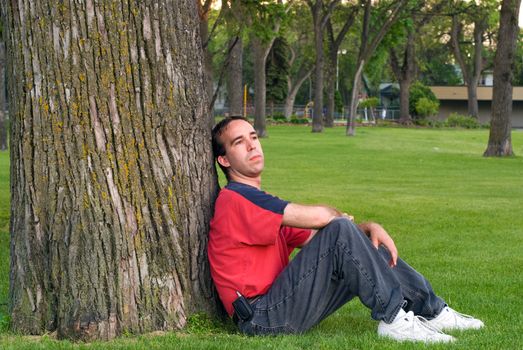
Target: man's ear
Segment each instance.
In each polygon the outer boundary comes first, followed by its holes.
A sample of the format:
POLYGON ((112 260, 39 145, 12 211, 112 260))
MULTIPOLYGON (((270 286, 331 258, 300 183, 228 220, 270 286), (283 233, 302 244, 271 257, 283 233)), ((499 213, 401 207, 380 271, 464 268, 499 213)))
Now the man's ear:
POLYGON ((219 164, 223 166, 224 167, 230 167, 230 164, 226 156, 218 156, 217 160, 219 164))

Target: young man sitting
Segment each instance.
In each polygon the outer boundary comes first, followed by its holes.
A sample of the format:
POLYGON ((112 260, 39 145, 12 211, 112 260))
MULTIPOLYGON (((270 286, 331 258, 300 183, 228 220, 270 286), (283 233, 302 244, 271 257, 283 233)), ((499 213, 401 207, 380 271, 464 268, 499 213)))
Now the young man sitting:
POLYGON ((208 250, 212 276, 221 299, 227 311, 235 320, 241 332, 251 335, 261 335, 305 332, 356 296, 371 310, 372 318, 379 321, 378 334, 398 340, 433 342, 449 342, 455 339, 446 334, 442 330, 477 329, 484 326, 480 320, 456 312, 435 294, 429 282, 419 273, 398 257, 397 249, 391 237, 379 224, 370 222, 355 225, 351 216, 326 206, 309 206, 286 202, 261 190, 261 175, 264 168, 264 155, 255 130, 244 118, 232 117, 223 120, 214 127, 212 137, 214 157, 228 178, 228 185, 221 190, 215 205, 215 213, 211 223, 208 250), (289 256, 294 248, 301 248, 300 252, 289 262, 289 256))

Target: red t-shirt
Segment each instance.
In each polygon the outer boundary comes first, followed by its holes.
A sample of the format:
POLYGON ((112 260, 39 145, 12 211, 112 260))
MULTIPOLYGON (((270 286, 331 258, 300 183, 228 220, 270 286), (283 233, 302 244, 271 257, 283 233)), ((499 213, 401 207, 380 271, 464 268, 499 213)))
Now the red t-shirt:
POLYGON ((311 230, 282 226, 283 212, 288 202, 268 194, 254 187, 236 182, 231 182, 221 190, 215 204, 215 213, 211 221, 208 248, 208 254, 211 270, 211 274, 220 297, 229 315, 233 313, 232 302, 237 298, 236 290, 248 298, 264 294, 268 291, 276 277, 287 265, 289 261, 289 256, 294 248, 305 242, 310 235, 311 230))

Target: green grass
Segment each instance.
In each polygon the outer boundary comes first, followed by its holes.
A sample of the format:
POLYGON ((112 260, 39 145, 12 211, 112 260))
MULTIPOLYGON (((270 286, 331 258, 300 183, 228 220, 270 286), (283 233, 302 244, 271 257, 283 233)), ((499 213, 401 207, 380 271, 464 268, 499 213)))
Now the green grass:
MULTIPOLYGON (((264 189, 285 199, 296 202, 329 204, 354 215, 357 221, 372 220, 382 223, 395 239, 401 256, 428 277, 437 293, 458 310, 475 315, 486 322, 485 330, 456 333, 457 343, 449 345, 423 346, 419 344, 401 344, 378 338, 376 334, 376 322, 370 319, 369 313, 356 299, 304 335, 261 338, 243 337, 227 326, 196 318, 186 330, 159 335, 127 336, 108 343, 74 344, 45 337, 21 337, 4 332, 0 337, 0 349, 55 349, 162 349, 166 348, 217 349, 411 349, 423 347, 451 349, 523 349, 523 131, 513 131, 513 147, 517 157, 502 159, 487 159, 482 157, 488 138, 488 130, 444 130, 385 128, 358 128, 356 138, 345 137, 343 128, 330 129, 321 134, 312 134, 309 127, 295 126, 275 126, 269 128, 269 138, 262 141, 266 157, 266 168, 263 185, 264 189)), ((0 313, 5 313, 8 287, 8 224, 9 208, 8 155, 3 152, 0 156, 0 307, 0 313)))

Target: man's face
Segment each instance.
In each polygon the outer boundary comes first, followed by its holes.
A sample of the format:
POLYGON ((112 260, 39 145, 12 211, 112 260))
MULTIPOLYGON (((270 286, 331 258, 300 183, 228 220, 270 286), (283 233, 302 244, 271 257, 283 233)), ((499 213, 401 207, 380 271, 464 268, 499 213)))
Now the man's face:
POLYGON ((225 156, 218 156, 218 162, 223 166, 228 168, 229 177, 233 180, 244 178, 254 178, 259 177, 264 167, 264 158, 262 149, 256 132, 252 126, 247 122, 242 120, 236 120, 229 123, 220 138, 225 148, 225 156))

